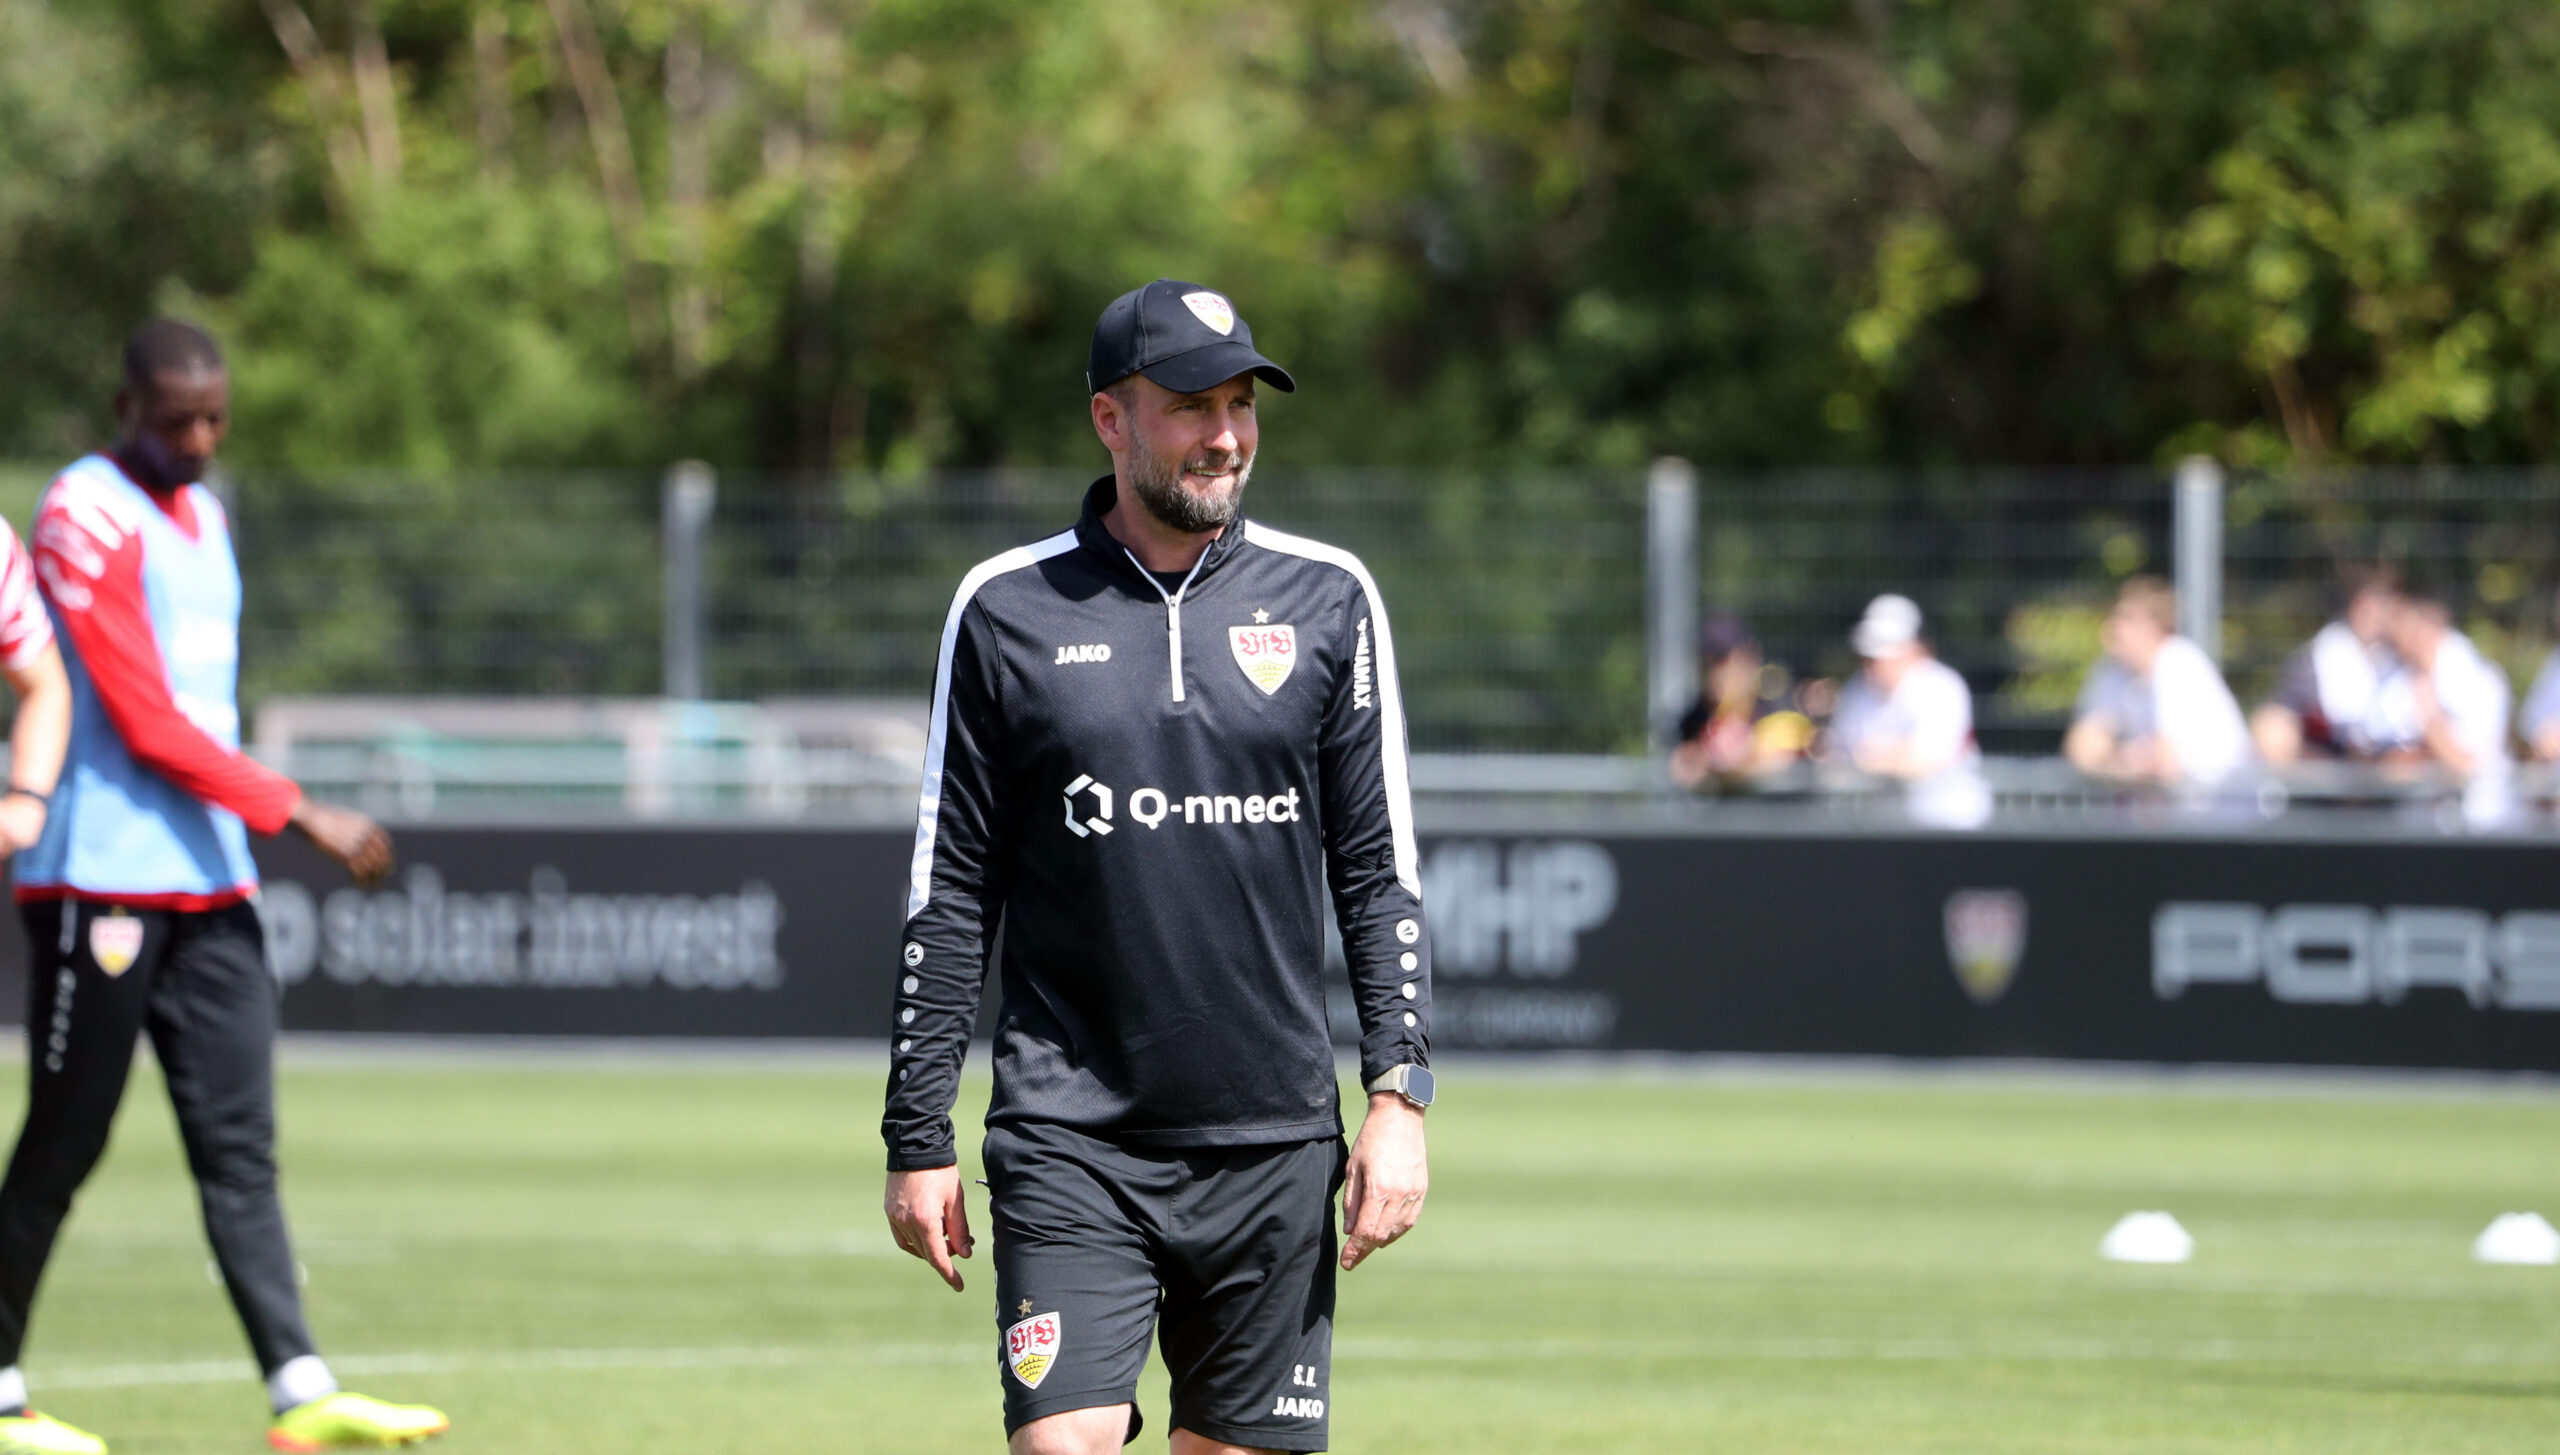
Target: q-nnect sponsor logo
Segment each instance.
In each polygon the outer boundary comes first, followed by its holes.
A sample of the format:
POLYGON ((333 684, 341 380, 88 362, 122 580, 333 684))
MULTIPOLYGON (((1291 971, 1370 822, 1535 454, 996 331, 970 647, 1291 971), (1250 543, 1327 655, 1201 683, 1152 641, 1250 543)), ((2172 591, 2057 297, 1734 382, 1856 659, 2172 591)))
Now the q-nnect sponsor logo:
POLYGON ((776 941, 785 910, 771 887, 749 880, 731 894, 624 894, 572 892, 562 871, 548 865, 533 870, 526 891, 449 892, 435 867, 410 868, 398 888, 370 892, 344 887, 317 901, 308 888, 291 880, 270 880, 258 899, 272 970, 283 985, 300 983, 316 973, 339 984, 568 989, 773 990, 786 978, 776 941))
POLYGON ((1065 788, 1064 826, 1080 839, 1113 833, 1116 802, 1126 809, 1127 817, 1153 831, 1176 825, 1252 825, 1303 822, 1303 800, 1297 787, 1268 794, 1173 794, 1153 786, 1137 788, 1122 796, 1085 774, 1078 774, 1065 788))
POLYGON ((2161 905, 2153 919, 2153 985, 2159 999, 2177 999, 2193 986, 2263 984, 2268 995, 2281 1002, 2318 1005, 2397 1004, 2418 988, 2457 991, 2475 1007, 2541 1011, 2560 1010, 2560 911, 2519 911, 2498 915, 2459 907, 2290 904, 2266 908, 2247 903, 2173 902, 2161 905))
POLYGON ((1077 837, 1090 837, 1096 834, 1107 835, 1115 831, 1112 821, 1114 794, 1108 786, 1097 783, 1088 775, 1079 774, 1064 790, 1066 828, 1077 837), (1093 810, 1089 815, 1083 810, 1089 802, 1093 810))

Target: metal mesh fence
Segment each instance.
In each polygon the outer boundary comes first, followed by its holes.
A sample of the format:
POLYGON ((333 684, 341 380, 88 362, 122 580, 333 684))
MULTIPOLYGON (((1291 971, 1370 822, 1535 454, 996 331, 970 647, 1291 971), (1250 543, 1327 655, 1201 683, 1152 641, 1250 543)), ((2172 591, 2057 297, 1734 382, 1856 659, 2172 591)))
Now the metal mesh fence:
MULTIPOLYGON (((1371 568, 1390 606, 1416 740, 1445 750, 1613 751, 1642 745, 1641 479, 1632 475, 1427 478, 1380 472, 1285 473, 1257 472, 1249 509, 1254 518, 1354 550, 1371 568)), ((925 690, 953 585, 974 561, 1071 524, 1089 477, 1051 473, 987 473, 902 483, 864 477, 830 482, 764 482, 748 504, 732 506, 727 484, 713 539, 709 673, 714 694, 738 697, 925 690)))
MULTIPOLYGON (((481 481, 440 488, 366 477, 311 485, 245 479, 232 486, 243 571, 250 584, 243 642, 247 693, 647 694, 658 689, 661 597, 657 481, 637 476, 576 475, 481 481)), ((1358 551, 1370 564, 1393 611, 1416 741, 1451 750, 1614 751, 1642 745, 1641 478, 1632 475, 1429 478, 1383 472, 1263 473, 1252 488, 1254 517, 1358 551)), ((954 473, 902 480, 872 476, 723 478, 707 551, 706 671, 710 692, 725 699, 926 693, 950 593, 972 563, 1071 524, 1089 475, 1047 471, 954 473)))
POLYGON ((246 589, 242 635, 244 691, 252 700, 275 692, 369 692, 587 695, 655 693, 659 685, 661 573, 655 481, 609 474, 557 474, 434 482, 367 476, 316 482, 253 479, 231 484, 236 542, 246 589))
POLYGON ((2224 642, 2227 671, 2246 702, 2268 687, 2284 657, 2339 608, 2342 573, 2349 568, 2379 565, 2401 574, 2413 588, 2441 597, 2452 607, 2458 624, 2508 674, 2520 698, 2554 642, 2553 591, 2560 588, 2560 472, 2443 469, 2338 473, 2306 477, 2243 477, 2233 482, 2227 502, 2225 547, 2226 611, 2224 642))
MULTIPOLYGON (((658 478, 651 474, 553 474, 445 479, 245 477, 230 483, 248 600, 244 640, 245 693, 647 695, 659 691, 662 592, 658 478)), ((1921 603, 1938 650, 1974 684, 1984 745, 1995 752, 2050 752, 2097 646, 2098 624, 2116 584, 2135 571, 2167 574, 2172 551, 2167 471, 1709 473, 1698 485, 1702 605, 1743 615, 1776 663, 1807 679, 1853 670, 1845 634, 1869 596, 1893 589, 1921 603)), ((1360 552, 1393 610, 1416 747, 1435 752, 1620 753, 1640 749, 1645 726, 1642 472, 1293 471, 1273 465, 1257 473, 1249 508, 1256 518, 1360 552)), ((1090 474, 1015 470, 918 476, 724 476, 708 544, 706 675, 714 697, 923 696, 952 587, 971 563, 1069 523, 1090 474)), ((2387 563, 2449 597, 2464 628, 2524 686, 2551 641, 2549 591, 2560 582, 2560 475, 2440 470, 2234 479, 2226 513, 2225 648, 2232 685, 2246 703, 2265 693, 2282 658, 2326 618, 2342 564, 2387 563)), ((0 511, 23 526, 44 472, 0 464, 0 511)))
POLYGON ((1847 634, 1868 600, 1884 591, 1908 595, 1923 608, 1929 642, 1976 690, 1978 730, 1987 749, 2012 752, 2051 751, 2097 644, 2098 620, 2117 580, 2137 572, 2168 570, 2170 509, 2166 478, 2149 472, 2007 472, 1886 475, 1872 472, 1775 472, 1709 475, 1700 481, 1701 586, 1706 609, 1738 614, 1782 670, 1838 680, 1857 667, 1847 634))
MULTIPOLYGON (((2099 646, 2099 627, 2117 585, 2133 573, 2171 574, 2171 489, 2167 471, 2001 472, 1931 475, 1796 472, 1716 477, 1701 481, 1702 586, 1707 606, 1743 614, 1775 661, 1800 671, 1835 675, 1855 668, 1844 634, 1867 597, 1900 590, 1924 606, 1937 650, 1973 684, 1985 747, 2009 753, 2051 752, 2099 646)), ((2266 698, 2285 659, 2336 611, 2346 570, 2381 565, 2449 603, 2459 624, 2523 692, 2553 643, 2551 592, 2560 585, 2560 476, 2547 472, 2372 471, 2316 476, 2239 475, 2229 483, 2225 507, 2223 656, 2227 678, 2244 705, 2266 698)))

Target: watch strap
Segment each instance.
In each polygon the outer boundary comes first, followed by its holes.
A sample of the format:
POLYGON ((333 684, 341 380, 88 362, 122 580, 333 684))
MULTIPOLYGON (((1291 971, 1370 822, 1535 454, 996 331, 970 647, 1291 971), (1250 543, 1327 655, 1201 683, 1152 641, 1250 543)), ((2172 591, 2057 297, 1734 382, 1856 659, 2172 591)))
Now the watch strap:
POLYGON ((1391 1092, 1403 1097, 1417 1106, 1428 1106, 1430 1102, 1429 1089, 1421 1096, 1417 1096, 1411 1088, 1412 1076, 1418 1068, 1414 1063, 1404 1063, 1392 1068, 1366 1084, 1364 1088, 1369 1094, 1391 1092))

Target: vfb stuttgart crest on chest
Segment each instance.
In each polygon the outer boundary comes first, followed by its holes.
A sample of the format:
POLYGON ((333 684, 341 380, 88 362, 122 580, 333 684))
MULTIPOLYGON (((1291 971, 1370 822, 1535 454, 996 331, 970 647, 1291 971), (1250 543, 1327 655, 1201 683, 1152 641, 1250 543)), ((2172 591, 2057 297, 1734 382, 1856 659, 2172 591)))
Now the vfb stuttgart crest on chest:
POLYGON ((1062 1328, 1059 1313, 1049 1312, 1024 1319, 1008 1328, 1005 1336, 1007 1364, 1013 1374, 1027 1388, 1037 1388, 1054 1363, 1062 1343, 1062 1328))
POLYGON ((1231 652, 1247 679, 1267 695, 1273 694, 1291 674, 1297 659, 1298 649, 1293 626, 1288 624, 1233 626, 1229 628, 1231 652))

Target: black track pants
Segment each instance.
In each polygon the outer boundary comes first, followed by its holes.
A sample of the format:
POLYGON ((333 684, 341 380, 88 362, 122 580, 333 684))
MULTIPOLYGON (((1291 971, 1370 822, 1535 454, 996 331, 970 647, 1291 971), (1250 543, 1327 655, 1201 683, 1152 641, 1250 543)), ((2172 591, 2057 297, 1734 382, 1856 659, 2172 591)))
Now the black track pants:
POLYGON ((247 903, 212 911, 114 911, 98 903, 56 902, 20 906, 31 944, 28 1032, 31 1087, 26 1119, 0 1189, 0 1367, 18 1363, 36 1288, 70 1203, 106 1145, 141 1030, 148 1030, 170 1094, 216 1260, 263 1374, 314 1350, 304 1321, 293 1257, 276 1185, 272 1051, 279 1015, 279 991, 266 963, 260 921, 247 903))

